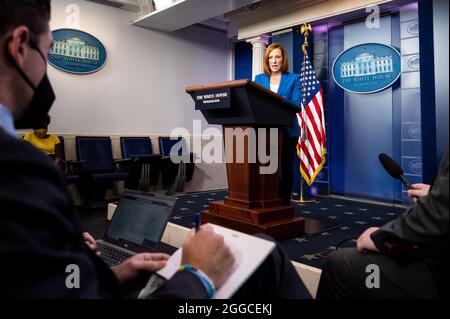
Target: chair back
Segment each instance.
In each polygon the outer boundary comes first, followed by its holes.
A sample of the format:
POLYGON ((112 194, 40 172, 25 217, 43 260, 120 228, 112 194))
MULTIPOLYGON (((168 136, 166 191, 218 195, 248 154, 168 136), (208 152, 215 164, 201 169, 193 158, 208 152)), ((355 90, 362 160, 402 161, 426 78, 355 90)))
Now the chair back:
POLYGON ((147 137, 121 137, 120 140, 122 156, 124 158, 140 157, 145 156, 152 155, 153 151, 151 141, 151 139, 147 137))
POLYGON ((176 139, 172 139, 169 137, 159 137, 159 142, 160 152, 162 156, 166 156, 177 155, 179 156, 187 154, 188 152, 185 140, 181 137, 179 137, 176 139))
POLYGON ((62 160, 65 160, 65 146, 64 137, 62 136, 58 136, 59 140, 60 140, 60 144, 62 149, 62 160))
POLYGON ((102 173, 113 172, 115 169, 113 157, 112 152, 112 148, 111 141, 109 137, 76 137, 76 148, 77 156, 78 160, 84 161, 82 170, 85 172, 96 173, 102 173))

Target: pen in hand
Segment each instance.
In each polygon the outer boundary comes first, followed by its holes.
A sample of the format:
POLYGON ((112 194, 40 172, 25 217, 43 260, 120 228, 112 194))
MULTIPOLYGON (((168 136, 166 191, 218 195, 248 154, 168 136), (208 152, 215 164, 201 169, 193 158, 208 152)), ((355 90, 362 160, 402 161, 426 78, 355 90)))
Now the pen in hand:
POLYGON ((200 213, 194 215, 195 232, 198 232, 200 229, 201 221, 201 217, 200 213))

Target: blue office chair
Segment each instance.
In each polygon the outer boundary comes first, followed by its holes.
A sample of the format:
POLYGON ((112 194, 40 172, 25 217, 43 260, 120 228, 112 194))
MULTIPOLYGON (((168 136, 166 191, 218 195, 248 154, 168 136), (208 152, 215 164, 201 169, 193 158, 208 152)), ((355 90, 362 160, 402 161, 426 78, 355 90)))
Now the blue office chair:
POLYGON ((76 184, 80 183, 80 177, 79 172, 83 161, 76 161, 72 160, 66 161, 65 154, 65 144, 64 137, 62 136, 58 136, 61 145, 62 151, 62 159, 65 163, 65 167, 64 172, 67 184, 76 184))
POLYGON ((92 196, 98 197, 104 197, 105 189, 112 185, 112 182, 126 180, 130 177, 128 173, 119 171, 117 165, 129 161, 127 160, 113 160, 111 141, 109 137, 82 137, 76 136, 76 151, 78 160, 83 161, 80 172, 81 178, 81 182, 87 192, 87 198, 91 200, 92 196))
POLYGON ((170 137, 159 137, 160 152, 162 156, 162 174, 164 186, 169 188, 169 193, 178 192, 183 192, 185 182, 189 182, 192 178, 195 166, 193 153, 188 151, 185 140, 181 137, 172 140, 170 137))
POLYGON ((123 159, 131 159, 130 165, 127 165, 127 170, 130 176, 129 180, 127 181, 126 188, 148 191, 149 185, 155 185, 159 176, 161 164, 161 154, 153 154, 151 139, 147 137, 121 137, 120 139, 122 155, 123 159))

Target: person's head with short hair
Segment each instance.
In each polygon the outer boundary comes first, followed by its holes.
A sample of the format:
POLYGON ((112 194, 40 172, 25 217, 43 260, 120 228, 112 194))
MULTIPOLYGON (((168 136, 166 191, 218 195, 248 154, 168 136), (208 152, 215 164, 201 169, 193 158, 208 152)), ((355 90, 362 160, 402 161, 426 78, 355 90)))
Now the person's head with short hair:
POLYGON ((26 26, 29 30, 31 39, 37 44, 39 41, 39 37, 49 29, 50 11, 50 0, 2 0, 0 3, 0 34, 3 35, 19 26, 26 26))
POLYGON ((41 93, 38 87, 46 80, 47 56, 53 42, 52 35, 49 27, 50 11, 50 0, 0 0, 0 103, 9 109, 16 121, 21 119, 28 113, 37 92, 41 93))
POLYGON ((282 45, 278 43, 273 43, 266 48, 264 56, 264 72, 266 75, 270 75, 274 73, 284 73, 288 72, 289 65, 288 64, 288 57, 286 51, 282 45))

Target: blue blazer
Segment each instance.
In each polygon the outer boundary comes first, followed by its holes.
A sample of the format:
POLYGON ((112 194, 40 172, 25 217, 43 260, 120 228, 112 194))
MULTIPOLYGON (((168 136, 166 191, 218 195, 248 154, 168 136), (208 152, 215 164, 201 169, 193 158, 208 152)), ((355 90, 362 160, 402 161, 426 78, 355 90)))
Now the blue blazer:
MULTIPOLYGON (((279 88, 277 94, 282 96, 289 100, 296 105, 298 105, 298 112, 302 111, 301 110, 301 87, 300 78, 298 74, 288 73, 283 73, 281 77, 279 88)), ((270 77, 265 74, 260 74, 255 77, 255 82, 261 85, 270 90, 270 77)), ((285 126, 287 132, 289 137, 296 137, 300 136, 300 131, 297 120, 296 118, 294 126, 285 126)))

